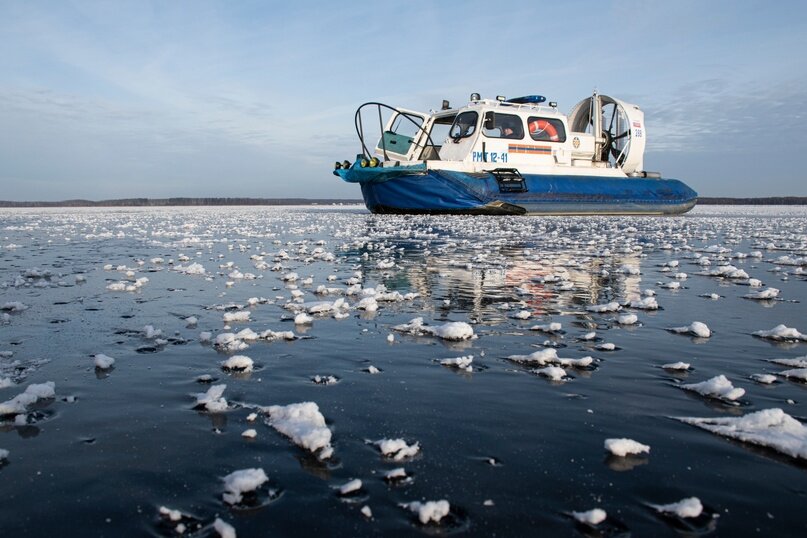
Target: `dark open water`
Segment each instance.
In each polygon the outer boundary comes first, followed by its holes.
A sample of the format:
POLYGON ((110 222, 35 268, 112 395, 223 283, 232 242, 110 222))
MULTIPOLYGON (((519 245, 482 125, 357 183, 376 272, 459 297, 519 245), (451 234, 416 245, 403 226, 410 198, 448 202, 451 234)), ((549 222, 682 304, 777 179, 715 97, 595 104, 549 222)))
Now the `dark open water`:
POLYGON ((0 402, 12 399, 32 383, 55 382, 56 397, 32 404, 22 418, 0 416, 0 448, 10 452, 0 467, 0 536, 173 536, 175 525, 159 518, 160 505, 183 512, 188 535, 216 536, 211 525, 216 516, 232 525, 240 536, 469 534, 479 536, 674 536, 680 534, 803 536, 807 531, 807 464, 771 450, 731 441, 668 417, 728 417, 776 407, 800 420, 807 416, 807 385, 782 378, 772 386, 753 382, 749 375, 783 371, 765 359, 805 357, 806 343, 775 343, 750 334, 782 324, 806 333, 807 209, 705 207, 678 218, 597 218, 377 217, 355 208, 256 208, 89 210, 3 210, 0 214, 0 306, 21 302, 27 308, 0 319, 0 377, 14 382, 0 391, 0 402), (351 309, 345 319, 317 315, 307 329, 286 320, 292 292, 280 277, 293 271, 312 284, 296 282, 305 302, 339 299, 312 293, 320 285, 343 289, 358 270, 360 285, 421 294, 416 299, 381 303, 375 314, 351 309), (332 432, 333 458, 322 461, 262 422, 245 418, 258 406, 315 401, 332 432), (248 309, 250 321, 232 323, 230 331, 292 330, 301 340, 251 343, 243 352, 257 365, 252 374, 229 375, 218 366, 228 355, 200 342, 200 332, 225 333, 222 306, 248 309), (552 382, 504 358, 532 353, 546 344, 558 346, 559 357, 598 359, 591 371, 569 368, 567 382, 552 382), (270 481, 259 490, 256 506, 231 508, 222 501, 224 475, 244 468, 263 468, 270 481), (419 317, 432 326, 459 320, 470 323, 478 339, 459 342, 397 333, 390 344, 391 327, 419 317), (586 306, 628 299, 654 289, 660 310, 622 310, 638 314, 638 326, 620 327, 617 313, 591 313, 586 306), (736 406, 682 390, 676 385, 707 380, 721 373, 747 393, 736 406), (727 262, 780 291, 779 300, 753 301, 741 297, 755 290, 737 280, 700 275, 727 262), (195 411, 193 394, 208 390, 196 378, 206 373, 226 384, 227 413, 195 411), (452 513, 439 525, 420 526, 400 502, 448 499, 452 513), (648 504, 670 503, 696 495, 708 516, 691 521, 660 517, 648 504), (398 438, 420 443, 421 453, 400 463, 384 458, 367 440, 398 438), (606 455, 605 438, 629 437, 652 447, 649 454, 622 458, 606 455), (598 529, 578 525, 567 513, 597 507, 609 514, 598 529), (714 336, 704 340, 665 331, 697 321, 707 323, 714 336), (473 372, 451 370, 435 360, 473 354, 473 372), (144 277, 149 281, 133 292, 107 290, 110 283, 144 277), (363 482, 360 494, 342 499, 334 489, 357 477, 363 482), (390 486, 382 473, 402 465, 413 479, 390 486), (95 370, 91 356, 100 352, 115 358, 114 370, 95 370), (551 322, 562 323, 562 334, 549 335, 527 329, 551 322), (692 363, 691 371, 675 374, 659 367, 678 360, 692 363), (163 346, 141 336, 146 324, 163 331, 163 346), (182 274, 171 268, 197 262, 207 275, 182 274), (334 375, 340 382, 325 386, 311 382, 313 375, 334 375), (255 440, 240 436, 248 427, 258 430, 255 440), (590 330, 603 340, 579 341, 590 330), (615 351, 596 350, 604 342, 615 343, 615 351), (236 269, 256 279, 228 277, 236 269), (197 327, 186 327, 188 315, 198 317, 197 327), (519 311, 531 312, 530 320, 515 319, 519 311), (369 520, 359 510, 366 505, 373 511, 369 520), (680 290, 661 287, 678 280, 680 290), (717 292, 717 301, 699 296, 717 292), (249 307, 249 298, 267 299, 249 307))

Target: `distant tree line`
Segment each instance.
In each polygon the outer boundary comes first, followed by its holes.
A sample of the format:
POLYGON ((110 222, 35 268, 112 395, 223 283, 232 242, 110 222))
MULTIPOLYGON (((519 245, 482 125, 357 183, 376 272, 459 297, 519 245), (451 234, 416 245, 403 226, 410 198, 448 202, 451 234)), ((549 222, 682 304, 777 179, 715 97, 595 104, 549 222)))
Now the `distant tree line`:
POLYGON ((0 207, 10 208, 15 207, 152 207, 175 206, 243 206, 254 205, 258 206, 295 205, 327 205, 350 204, 362 204, 362 200, 328 199, 283 198, 196 198, 180 197, 182 198, 167 198, 159 199, 139 198, 117 199, 96 201, 77 199, 51 202, 43 201, 0 201, 0 207))
POLYGON ((743 198, 723 197, 698 197, 698 205, 803 205, 807 204, 807 197, 787 196, 782 197, 743 198))

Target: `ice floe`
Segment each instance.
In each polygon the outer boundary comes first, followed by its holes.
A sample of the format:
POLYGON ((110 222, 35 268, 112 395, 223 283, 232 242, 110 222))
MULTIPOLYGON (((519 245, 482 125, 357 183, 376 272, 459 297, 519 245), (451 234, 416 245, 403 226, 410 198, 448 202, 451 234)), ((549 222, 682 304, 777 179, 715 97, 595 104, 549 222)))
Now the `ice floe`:
POLYGON ((586 525, 595 526, 603 522, 607 517, 607 513, 603 509, 595 508, 584 512, 573 512, 571 513, 575 520, 586 525))
POLYGON ((419 317, 411 320, 409 323, 393 326, 392 329, 399 332, 419 336, 436 336, 443 339, 456 341, 476 338, 473 329, 467 322, 449 322, 442 325, 429 326, 423 324, 423 318, 419 317))
POLYGON ((371 443, 377 446, 383 455, 392 459, 398 461, 413 457, 420 452, 420 446, 418 442, 409 445, 404 439, 398 438, 396 439, 382 439, 371 443))
POLYGON ((807 341, 807 335, 800 332, 797 329, 788 327, 783 324, 781 324, 769 330, 760 330, 752 332, 751 334, 760 338, 769 339, 779 341, 807 341))
POLYGON ((201 408, 214 413, 226 411, 228 408, 228 401, 222 396, 227 386, 226 384, 212 385, 205 393, 199 393, 195 394, 196 400, 196 407, 201 408))
POLYGON ((450 513, 450 503, 446 500, 439 500, 437 501, 431 501, 423 502, 415 501, 407 503, 403 503, 401 506, 407 509, 416 515, 421 524, 425 525, 432 522, 437 524, 450 513))
POLYGON ((695 392, 704 396, 717 399, 729 401, 735 401, 745 395, 745 390, 734 386, 725 376, 721 374, 700 383, 684 384, 680 387, 684 389, 695 392))
POLYGON ((102 370, 111 368, 114 363, 115 363, 115 359, 111 357, 104 354, 98 354, 94 355, 94 363, 95 367, 102 370))
POLYGON ((316 402, 302 402, 288 405, 274 405, 262 408, 262 411, 268 415, 267 423, 282 434, 288 437, 297 445, 311 452, 319 452, 320 459, 326 459, 330 457, 333 451, 331 444, 332 432, 327 426, 324 416, 320 412, 316 402))
POLYGON ((712 331, 710 329, 704 322, 695 321, 687 326, 669 328, 668 331, 680 334, 687 334, 701 338, 708 338, 712 335, 712 331))
POLYGON ((692 417, 675 417, 676 419, 722 436, 769 448, 795 458, 807 459, 807 426, 789 415, 779 408, 771 408, 747 414, 741 417, 700 418, 692 417))
POLYGON ((674 503, 660 505, 652 504, 650 505, 659 512, 668 514, 672 514, 682 518, 696 518, 700 516, 703 511, 703 506, 700 500, 696 497, 690 497, 674 503))
POLYGON ((235 505, 242 502, 244 494, 252 492, 269 480, 263 468, 248 468, 235 471, 227 475, 223 478, 225 491, 222 496, 224 502, 231 505, 235 505))
POLYGON ((7 401, 0 403, 0 416, 4 415, 19 414, 25 413, 28 407, 40 400, 50 399, 55 397, 55 383, 51 381, 39 384, 32 384, 27 387, 24 392, 7 401))
POLYGON ((605 440, 604 445, 605 449, 615 456, 622 457, 632 454, 650 453, 650 446, 638 442, 628 438, 611 438, 605 440))

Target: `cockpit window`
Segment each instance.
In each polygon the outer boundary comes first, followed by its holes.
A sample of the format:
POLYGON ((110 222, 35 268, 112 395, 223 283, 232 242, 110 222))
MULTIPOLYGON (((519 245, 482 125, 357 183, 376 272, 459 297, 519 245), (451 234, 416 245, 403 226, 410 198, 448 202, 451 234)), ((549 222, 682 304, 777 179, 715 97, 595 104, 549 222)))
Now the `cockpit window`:
POLYGON ((532 139, 538 141, 565 142, 566 138, 566 134, 563 122, 559 119, 555 118, 529 117, 528 124, 530 135, 532 139))
POLYGON ((520 116, 509 114, 496 113, 491 111, 486 113, 483 128, 483 134, 488 137, 493 138, 522 139, 524 136, 523 122, 520 116))
POLYGON ((475 133, 478 120, 478 113, 475 111, 466 111, 457 116, 449 132, 449 137, 456 141, 462 138, 469 137, 475 133))

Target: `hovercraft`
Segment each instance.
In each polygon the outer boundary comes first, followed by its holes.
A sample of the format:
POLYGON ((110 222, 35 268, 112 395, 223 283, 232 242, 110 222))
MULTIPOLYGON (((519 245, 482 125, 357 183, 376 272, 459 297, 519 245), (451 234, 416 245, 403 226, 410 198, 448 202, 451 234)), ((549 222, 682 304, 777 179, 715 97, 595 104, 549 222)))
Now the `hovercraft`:
POLYGON ((643 112, 635 105, 596 92, 576 105, 567 116, 558 111, 556 104, 538 95, 511 98, 482 99, 475 92, 467 105, 453 110, 445 100, 441 110, 423 113, 369 101, 356 109, 355 124, 362 151, 353 161, 336 162, 334 173, 345 181, 359 184, 367 208, 374 213, 419 214, 592 215, 669 215, 685 213, 697 203, 697 193, 678 179, 663 179, 659 173, 643 170, 646 131, 643 112), (380 134, 371 151, 366 142, 376 120, 380 134), (374 118, 366 129, 365 116, 374 118))

